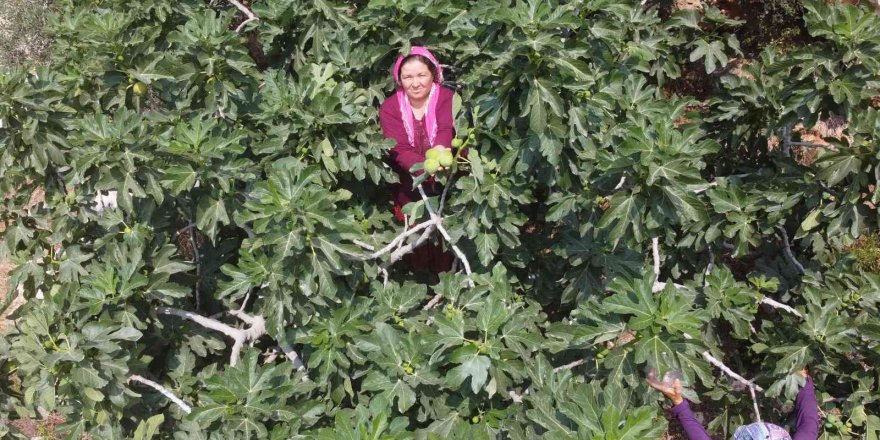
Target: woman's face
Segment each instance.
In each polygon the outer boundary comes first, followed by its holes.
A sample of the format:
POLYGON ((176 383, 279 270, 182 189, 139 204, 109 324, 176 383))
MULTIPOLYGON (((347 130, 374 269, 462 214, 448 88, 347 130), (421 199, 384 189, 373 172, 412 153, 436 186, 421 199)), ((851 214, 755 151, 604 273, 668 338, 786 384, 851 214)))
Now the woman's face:
POLYGON ((400 75, 401 84, 405 92, 410 100, 420 101, 427 98, 430 92, 434 78, 429 69, 422 61, 414 59, 407 62, 401 66, 400 75))

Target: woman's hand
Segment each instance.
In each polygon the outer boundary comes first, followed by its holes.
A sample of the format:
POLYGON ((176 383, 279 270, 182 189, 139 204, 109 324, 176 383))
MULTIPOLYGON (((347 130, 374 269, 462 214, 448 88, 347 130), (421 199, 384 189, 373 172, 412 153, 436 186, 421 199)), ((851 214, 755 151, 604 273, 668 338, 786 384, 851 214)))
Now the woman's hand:
POLYGON ((655 371, 650 371, 647 376, 646 381, 651 387, 659 391, 675 405, 677 405, 684 401, 684 398, 681 391, 681 383, 679 379, 675 379, 671 387, 657 380, 655 371))

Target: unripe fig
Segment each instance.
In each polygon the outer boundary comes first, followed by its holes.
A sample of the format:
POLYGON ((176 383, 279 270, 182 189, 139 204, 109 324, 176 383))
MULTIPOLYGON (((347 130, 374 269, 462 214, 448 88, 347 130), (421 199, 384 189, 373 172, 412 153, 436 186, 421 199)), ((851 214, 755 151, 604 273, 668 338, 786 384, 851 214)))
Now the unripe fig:
POLYGON ((453 165, 454 159, 452 154, 450 150, 444 149, 440 154, 438 160, 440 165, 444 167, 449 167, 453 165))
POLYGON ((427 159, 434 160, 438 160, 441 153, 440 149, 439 149, 435 147, 430 149, 425 153, 425 158, 427 159))
POLYGON ((147 85, 142 82, 138 82, 134 84, 133 89, 134 93, 139 96, 142 96, 146 94, 148 87, 147 85))
POLYGON ((426 159, 424 163, 424 167, 425 171, 429 173, 430 175, 434 175, 436 173, 440 166, 438 160, 434 159, 426 159))

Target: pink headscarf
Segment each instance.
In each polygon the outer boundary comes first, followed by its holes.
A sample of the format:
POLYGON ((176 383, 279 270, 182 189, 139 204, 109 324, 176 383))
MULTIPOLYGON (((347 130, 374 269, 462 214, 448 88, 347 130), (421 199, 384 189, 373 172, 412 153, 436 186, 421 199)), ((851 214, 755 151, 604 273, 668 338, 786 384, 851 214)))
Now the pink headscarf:
POLYGON ((400 54, 396 61, 392 73, 394 82, 397 86, 396 94, 404 127, 411 145, 415 146, 414 129, 414 118, 411 105, 399 79, 400 70, 405 56, 412 54, 425 56, 435 66, 437 74, 428 97, 427 107, 424 115, 425 127, 428 134, 429 143, 433 145, 437 132, 437 121, 436 112, 439 99, 439 90, 440 84, 443 80, 442 68, 440 64, 434 56, 427 48, 420 46, 413 46, 408 55, 400 54))

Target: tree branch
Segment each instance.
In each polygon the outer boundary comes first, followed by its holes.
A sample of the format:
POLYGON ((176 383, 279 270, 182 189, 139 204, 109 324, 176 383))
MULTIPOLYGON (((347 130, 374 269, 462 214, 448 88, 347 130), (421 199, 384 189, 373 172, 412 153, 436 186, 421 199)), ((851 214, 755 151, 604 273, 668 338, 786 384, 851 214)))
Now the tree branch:
POLYGON ((421 309, 424 310, 429 310, 434 308, 439 302, 442 298, 442 294, 439 293, 434 295, 430 301, 421 309))
POLYGON ((382 248, 370 254, 366 255, 363 259, 374 259, 390 252, 396 247, 399 249, 405 239, 414 234, 436 224, 436 219, 431 219, 421 223, 414 227, 408 229, 405 227, 403 232, 396 237, 388 244, 382 248))
POLYGON ((420 245, 429 238, 436 228, 436 224, 432 224, 424 230, 421 236, 419 236, 417 240, 395 250, 391 255, 388 262, 383 268, 387 270, 387 267, 400 259, 405 255, 409 253, 420 245))
MULTIPOLYGON (((655 281, 652 287, 652 292, 655 293, 662 291, 666 286, 667 282, 659 282, 660 267, 659 240, 657 237, 652 237, 652 249, 653 267, 653 271, 655 275, 655 281)), ((687 286, 675 283, 671 283, 677 288, 684 288, 687 286)))
POLYGON ((186 403, 166 388, 158 384, 139 375, 129 375, 129 381, 133 381, 141 383, 148 386, 161 393, 174 403, 179 406, 182 411, 187 414, 190 414, 192 410, 191 406, 186 403))
POLYGON ((435 220, 437 230, 440 232, 443 237, 449 244, 462 263, 468 278, 468 284, 473 289, 474 285, 472 278, 472 273, 469 261, 464 254, 456 244, 454 244, 451 237, 442 224, 442 219, 434 210, 421 184, 420 183, 417 187, 420 194, 425 204, 426 209, 430 215, 431 219, 435 220))
POLYGON ((245 14, 248 18, 239 25, 235 30, 236 33, 240 32, 243 27, 248 23, 252 21, 260 20, 252 11, 237 0, 229 0, 227 1, 245 14))
MULTIPOLYGON (((721 361, 710 354, 708 350, 701 352, 704 359, 721 370, 724 373, 733 379, 750 388, 753 388, 758 391, 764 391, 763 388, 751 381, 746 379, 732 370, 721 361)), ((684 339, 694 339, 687 333, 683 333, 684 339)))
POLYGON ((279 342, 279 346, 284 353, 287 358, 293 365, 296 370, 301 370, 305 369, 305 366, 298 354, 290 345, 285 342, 279 342))
POLYGON ((448 191, 454 182, 454 176, 450 176, 450 179, 444 187, 444 189, 441 195, 439 207, 437 212, 439 216, 442 216, 448 191))
MULTIPOLYGON (((195 235, 196 228, 191 228, 189 237, 191 246, 192 246, 194 258, 194 262, 196 266, 196 280, 194 296, 195 294, 195 309, 200 311, 200 297, 201 275, 201 254, 195 235)), ((193 212, 193 218, 195 218, 195 212, 193 212)))
POLYGON ((161 314, 171 315, 190 320, 206 328, 220 332, 233 339, 234 343, 231 349, 230 360, 230 365, 234 367, 237 363, 242 349, 245 343, 251 343, 262 336, 266 333, 265 320, 261 315, 251 316, 238 310, 228 312, 250 326, 246 329, 238 329, 221 322, 195 313, 168 307, 160 307, 156 311, 161 314))
POLYGON ((792 251, 791 246, 788 235, 785 229, 781 226, 777 226, 782 235, 784 247, 783 249, 784 253, 789 260, 791 264, 795 266, 801 274, 805 274, 805 269, 803 265, 796 259, 792 251))
POLYGON ((565 370, 569 370, 578 366, 582 365, 587 362, 587 359, 580 359, 575 361, 574 361, 564 365, 557 367, 556 366, 553 370, 554 373, 565 370))
POLYGON ((758 391, 765 391, 760 386, 751 381, 746 379, 732 370, 722 362, 713 356, 707 351, 703 351, 702 355, 706 360, 718 368, 728 376, 737 381, 750 388, 753 388, 758 391))
POLYGON ((760 302, 767 305, 777 309, 781 309, 786 311, 800 318, 803 318, 802 314, 792 307, 767 297, 764 297, 760 302))
POLYGON ((655 286, 659 283, 660 269, 659 243, 658 237, 653 237, 652 240, 653 271, 655 276, 655 280, 654 284, 655 286))
POLYGON ((758 423, 762 422, 758 405, 754 387, 749 387, 750 393, 753 400, 753 404, 756 417, 758 423))

